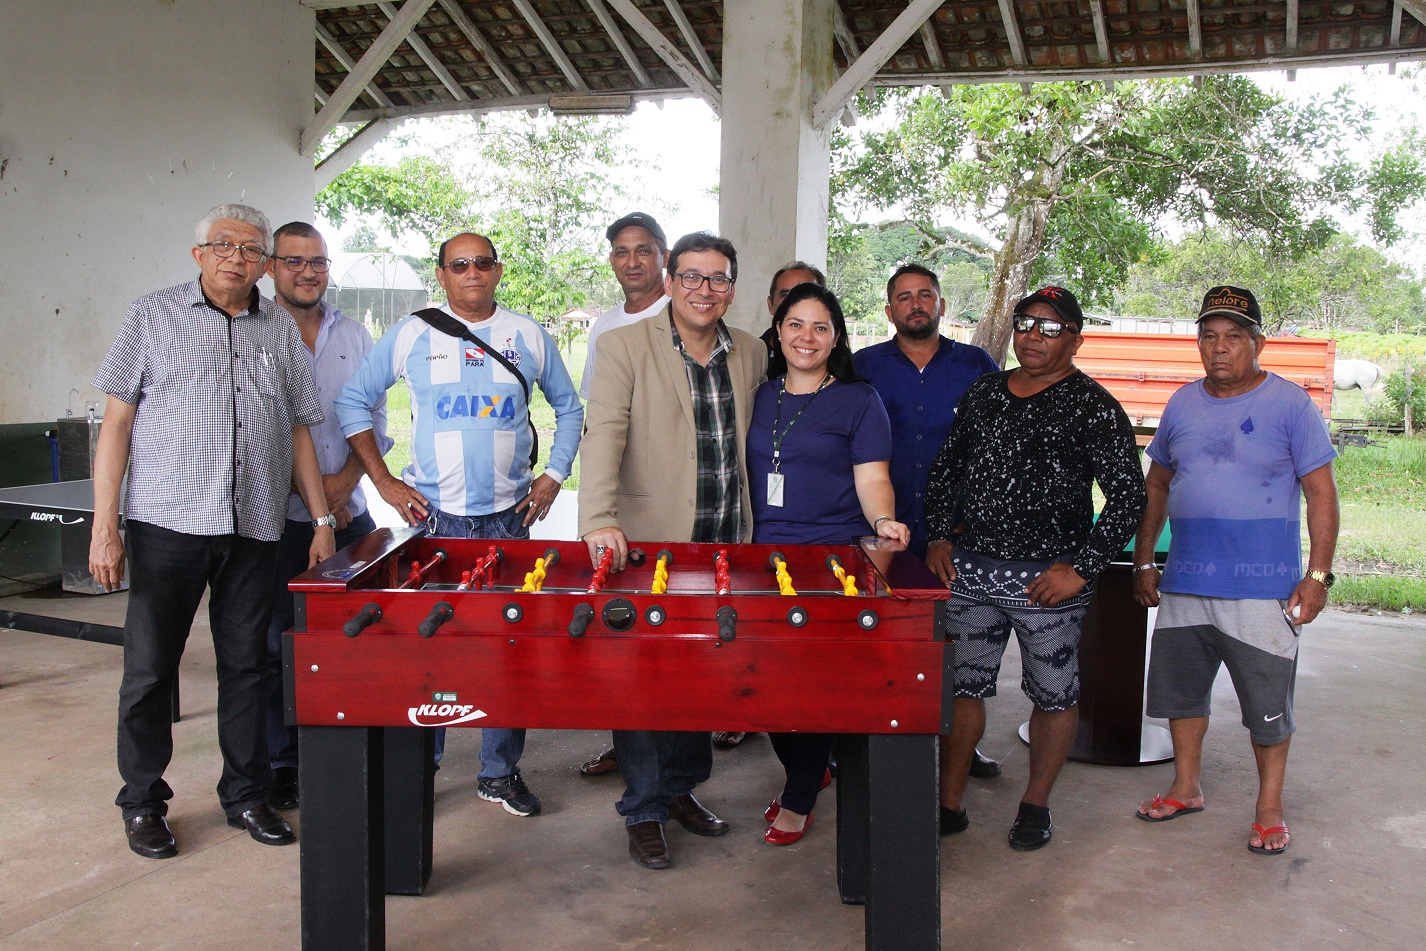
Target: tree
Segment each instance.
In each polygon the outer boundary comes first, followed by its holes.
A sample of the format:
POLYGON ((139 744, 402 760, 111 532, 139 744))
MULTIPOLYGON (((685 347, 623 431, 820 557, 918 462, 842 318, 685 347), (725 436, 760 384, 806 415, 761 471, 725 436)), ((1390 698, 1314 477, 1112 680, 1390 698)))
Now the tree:
POLYGON ((954 86, 945 94, 925 90, 884 93, 884 112, 896 121, 887 131, 870 131, 834 150, 833 195, 843 221, 851 210, 899 206, 927 233, 938 216, 953 211, 970 212, 1000 241, 975 342, 1003 361, 1009 343, 1011 310, 1033 281, 1056 280, 1072 286, 1086 303, 1106 301, 1134 263, 1152 251, 1163 222, 1221 226, 1288 257, 1323 246, 1339 227, 1332 215, 1347 207, 1365 209, 1375 237, 1388 242, 1401 234, 1396 218, 1426 192, 1420 149, 1409 143, 1385 150, 1363 165, 1347 156, 1342 143, 1369 135, 1371 115, 1343 94, 1297 106, 1264 91, 1245 77, 1221 76, 1201 79, 1118 82, 1112 90, 1097 82, 1040 83, 1024 94, 1016 85, 954 86))
POLYGON ((366 160, 351 167, 318 196, 319 211, 339 225, 352 214, 373 215, 393 237, 412 234, 425 238, 434 251, 441 241, 463 230, 479 231, 490 237, 505 268, 498 297, 503 305, 543 318, 559 315, 594 298, 604 298, 613 280, 605 259, 601 223, 612 219, 614 205, 623 196, 610 173, 630 152, 622 142, 623 125, 616 120, 558 118, 521 112, 445 121, 448 143, 425 154, 404 156, 393 165, 366 160))

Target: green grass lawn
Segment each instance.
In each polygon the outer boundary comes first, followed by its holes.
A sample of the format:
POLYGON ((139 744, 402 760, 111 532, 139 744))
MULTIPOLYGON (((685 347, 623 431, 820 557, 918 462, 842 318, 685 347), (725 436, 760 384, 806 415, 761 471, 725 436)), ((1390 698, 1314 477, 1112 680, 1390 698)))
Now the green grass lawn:
POLYGON ((1333 601, 1396 609, 1426 610, 1426 504, 1426 438, 1377 435, 1374 446, 1348 447, 1335 464, 1341 507, 1341 527, 1335 561, 1340 582, 1333 592, 1333 601))

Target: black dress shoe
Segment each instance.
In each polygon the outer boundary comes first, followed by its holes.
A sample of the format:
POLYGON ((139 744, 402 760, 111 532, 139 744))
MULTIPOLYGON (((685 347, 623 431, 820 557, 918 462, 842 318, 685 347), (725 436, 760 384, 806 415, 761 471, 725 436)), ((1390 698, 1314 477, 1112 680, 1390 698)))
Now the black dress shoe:
POLYGON ((285 810, 295 808, 299 805, 299 794, 298 787, 299 773, 297 767, 278 767, 272 771, 272 778, 269 793, 269 802, 274 808, 285 810))
POLYGON ((969 773, 971 777, 984 779, 997 777, 1002 774, 1001 763, 983 756, 977 748, 974 753, 969 773))
POLYGON ((173 857, 177 852, 177 845, 163 815, 152 813, 138 816, 125 821, 125 831, 129 846, 134 853, 147 858, 158 859, 173 857))
POLYGON ((943 806, 939 810, 939 834, 943 836, 957 834, 965 831, 969 825, 967 809, 953 810, 943 806))
POLYGON ((662 823, 655 820, 650 820, 628 825, 629 852, 634 861, 642 867, 655 870, 670 868, 671 859, 662 823))
POLYGON ((276 814, 268 804, 260 803, 237 817, 227 817, 227 824, 234 829, 245 829, 254 840, 262 844, 279 846, 290 844, 296 841, 296 836, 288 822, 276 814))
POLYGON ((1018 851, 1032 851, 1043 847, 1050 842, 1052 826, 1051 814, 1048 808, 1021 802, 1018 814, 1011 827, 1008 839, 1011 848, 1018 851))
POLYGON ((675 819, 688 831, 696 835, 712 837, 724 834, 729 831, 729 824, 704 807, 690 794, 673 797, 669 805, 670 815, 675 819))

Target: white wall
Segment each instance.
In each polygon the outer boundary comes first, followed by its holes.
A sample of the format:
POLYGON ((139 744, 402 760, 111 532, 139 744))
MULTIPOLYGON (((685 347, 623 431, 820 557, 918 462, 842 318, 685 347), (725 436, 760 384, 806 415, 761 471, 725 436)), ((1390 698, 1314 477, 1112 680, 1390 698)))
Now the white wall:
POLYGON ((192 279, 198 271, 189 254, 195 222, 219 202, 242 201, 262 209, 276 226, 293 218, 313 218, 313 162, 297 153, 298 133, 313 113, 314 15, 291 0, 0 0, 0 423, 34 422, 64 415, 67 404, 82 415, 85 400, 105 399, 89 385, 131 301, 146 292, 192 279))

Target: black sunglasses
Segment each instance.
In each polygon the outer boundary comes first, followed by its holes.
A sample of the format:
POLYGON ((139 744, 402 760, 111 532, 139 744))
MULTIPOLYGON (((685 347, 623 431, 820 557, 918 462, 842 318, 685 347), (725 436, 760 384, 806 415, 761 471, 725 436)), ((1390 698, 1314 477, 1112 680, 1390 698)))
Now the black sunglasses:
POLYGON ((1077 328, 1064 321, 1056 319, 1023 315, 1015 315, 1013 322, 1013 329, 1019 333, 1028 333, 1038 325, 1041 336, 1052 339, 1058 337, 1065 329, 1073 333, 1080 333, 1077 328))

